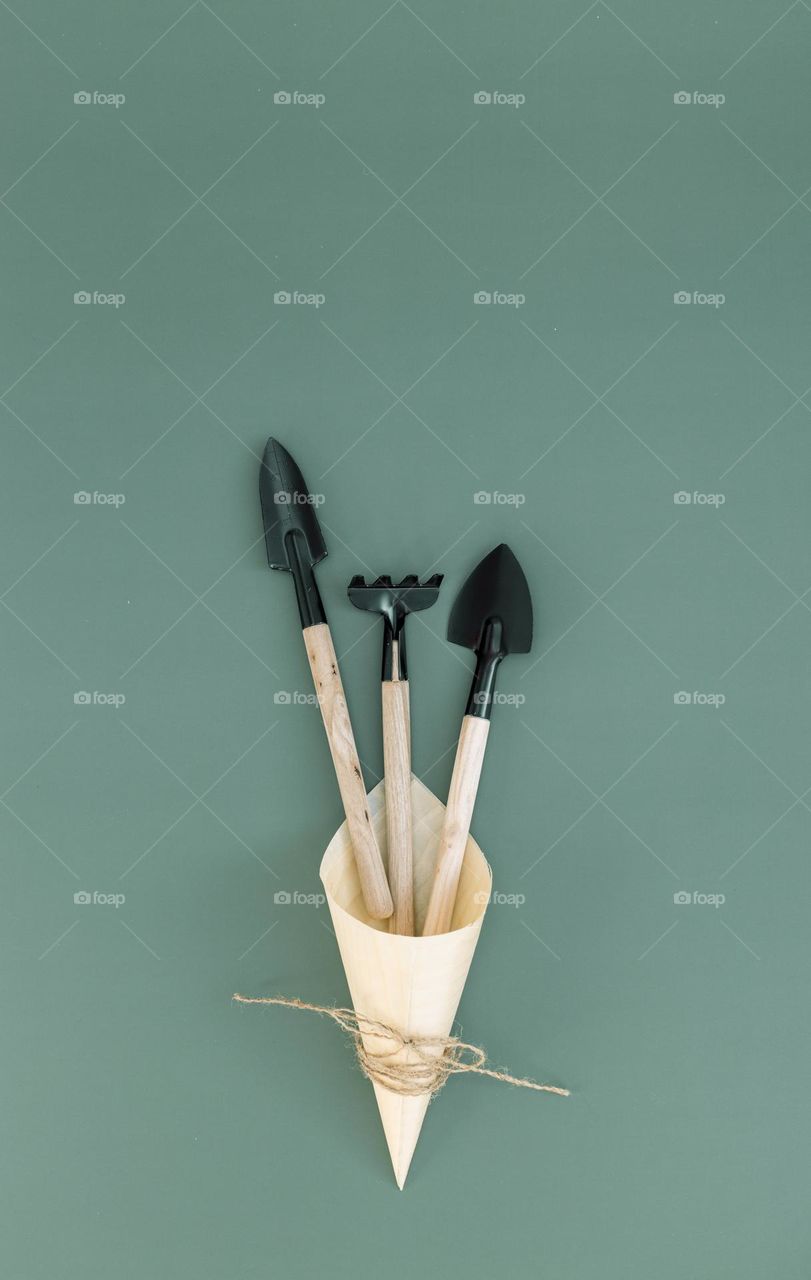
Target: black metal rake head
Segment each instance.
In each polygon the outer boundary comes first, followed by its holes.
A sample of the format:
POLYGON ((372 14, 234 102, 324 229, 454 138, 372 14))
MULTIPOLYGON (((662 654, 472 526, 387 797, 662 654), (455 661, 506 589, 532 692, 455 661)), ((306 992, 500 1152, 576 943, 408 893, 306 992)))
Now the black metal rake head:
POLYGON ((355 575, 349 584, 348 595, 353 605, 362 610, 381 614, 384 620, 383 669, 383 680, 391 680, 393 668, 397 667, 399 680, 407 679, 403 625, 408 614, 424 610, 432 606, 436 601, 443 578, 442 574, 434 574, 422 584, 416 575, 408 575, 395 585, 389 575, 382 575, 369 585, 363 576, 355 575), (396 664, 392 645, 397 641, 396 664))

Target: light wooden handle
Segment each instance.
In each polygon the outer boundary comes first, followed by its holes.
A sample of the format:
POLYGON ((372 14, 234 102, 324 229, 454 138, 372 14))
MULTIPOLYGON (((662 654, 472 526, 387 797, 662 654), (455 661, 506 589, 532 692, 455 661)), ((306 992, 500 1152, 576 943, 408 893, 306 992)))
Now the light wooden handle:
POLYGON ((381 855, 371 823, 364 783, 335 652, 328 625, 323 623, 304 628, 303 633, 309 662, 333 761, 353 847, 366 908, 370 916, 377 919, 386 919, 392 914, 393 904, 381 855))
POLYGON ((394 903, 394 912, 389 922, 391 933, 414 935, 414 906, 411 792, 410 710, 408 681, 387 681, 382 682, 382 711, 389 882, 394 903))
POLYGON ((450 931, 457 890, 480 777, 490 724, 489 720, 467 715, 463 719, 440 840, 434 879, 423 931, 424 936, 450 931))

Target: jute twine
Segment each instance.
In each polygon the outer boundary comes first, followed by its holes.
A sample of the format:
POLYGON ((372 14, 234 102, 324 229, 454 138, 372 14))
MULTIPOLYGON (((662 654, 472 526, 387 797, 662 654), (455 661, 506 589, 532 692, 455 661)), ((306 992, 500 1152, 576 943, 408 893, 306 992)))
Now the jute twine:
POLYGON ((470 1073, 489 1077, 512 1086, 569 1097, 570 1090, 515 1076, 486 1067, 487 1057, 483 1049, 454 1037, 407 1035, 397 1028, 383 1023, 350 1009, 311 1004, 296 998, 274 997, 250 997, 235 993, 232 999, 241 1004, 276 1005, 325 1015, 333 1020, 353 1041, 360 1068, 366 1077, 390 1091, 405 1096, 436 1095, 451 1075, 470 1073), (392 1048, 371 1049, 363 1042, 364 1035, 387 1041, 392 1048), (402 1050, 407 1050, 406 1060, 391 1061, 402 1050))

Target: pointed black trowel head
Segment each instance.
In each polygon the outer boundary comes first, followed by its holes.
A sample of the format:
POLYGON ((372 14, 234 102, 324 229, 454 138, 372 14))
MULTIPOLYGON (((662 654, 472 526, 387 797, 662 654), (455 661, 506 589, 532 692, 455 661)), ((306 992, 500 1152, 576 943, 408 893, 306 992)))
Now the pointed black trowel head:
POLYGON ((477 652, 482 648, 486 625, 489 621, 500 622, 499 649, 502 657, 510 653, 526 653, 531 649, 533 630, 533 613, 529 585, 517 559, 507 544, 500 544, 475 567, 458 593, 449 618, 447 636, 450 641, 477 652))
POLYGON ((271 437, 267 442, 263 456, 260 477, 260 495, 268 560, 271 568, 292 572, 291 555, 291 542, 295 542, 298 552, 311 567, 328 555, 317 517, 317 503, 309 490, 298 466, 290 454, 278 441, 271 437))

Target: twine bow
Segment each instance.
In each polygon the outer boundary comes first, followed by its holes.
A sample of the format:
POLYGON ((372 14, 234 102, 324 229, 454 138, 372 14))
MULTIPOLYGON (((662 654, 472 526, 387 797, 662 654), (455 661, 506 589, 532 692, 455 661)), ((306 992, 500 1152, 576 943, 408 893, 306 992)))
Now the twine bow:
POLYGON ((483 1049, 454 1037, 407 1035, 397 1028, 368 1017, 351 1009, 310 1004, 297 998, 273 997, 250 997, 235 993, 234 1001, 243 1004, 275 1005, 323 1014, 330 1018, 352 1039, 360 1068, 367 1078, 392 1092, 405 1096, 436 1095, 451 1075, 469 1073, 486 1076, 510 1085, 565 1097, 570 1096, 570 1090, 518 1077, 486 1067, 487 1057, 483 1049), (364 1035, 389 1042, 391 1048, 373 1049, 364 1044, 364 1035), (393 1060, 404 1051, 408 1051, 403 1060, 393 1060))

